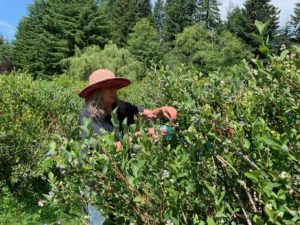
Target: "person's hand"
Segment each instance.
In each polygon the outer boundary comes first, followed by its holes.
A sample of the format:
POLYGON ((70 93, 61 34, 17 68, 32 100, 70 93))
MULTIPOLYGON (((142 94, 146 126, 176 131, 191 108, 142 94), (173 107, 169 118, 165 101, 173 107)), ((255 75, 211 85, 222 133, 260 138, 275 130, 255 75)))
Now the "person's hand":
POLYGON ((157 118, 157 116, 152 110, 144 109, 143 116, 145 121, 146 120, 153 120, 157 118))
MULTIPOLYGON (((158 141, 159 136, 158 135, 155 131, 155 128, 149 128, 148 132, 148 136, 152 138, 154 141, 158 141)), ((161 134, 163 137, 167 136, 167 131, 163 129, 160 129, 161 134)))
POLYGON ((120 152, 122 149, 122 145, 120 141, 116 141, 118 142, 115 142, 115 147, 117 152, 120 152))
POLYGON ((161 112, 164 118, 165 117, 167 119, 169 119, 171 121, 175 121, 177 118, 177 110, 173 107, 168 106, 164 106, 160 108, 161 110, 161 112))

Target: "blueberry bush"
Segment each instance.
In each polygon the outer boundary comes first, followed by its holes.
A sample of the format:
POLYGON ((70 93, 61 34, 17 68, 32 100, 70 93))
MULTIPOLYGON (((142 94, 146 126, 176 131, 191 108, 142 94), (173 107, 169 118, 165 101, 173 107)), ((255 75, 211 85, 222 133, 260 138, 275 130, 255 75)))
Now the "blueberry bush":
POLYGON ((287 50, 284 46, 278 54, 272 53, 264 36, 265 25, 257 23, 261 37, 260 51, 263 57, 244 61, 225 70, 218 70, 204 74, 194 67, 184 65, 170 66, 162 64, 147 70, 143 80, 135 82, 129 87, 120 92, 121 98, 137 105, 152 108, 164 105, 172 105, 178 109, 178 120, 173 123, 163 120, 151 122, 137 118, 137 123, 127 126, 124 120, 122 135, 115 113, 112 118, 122 143, 122 151, 116 152, 114 144, 114 134, 106 133, 100 137, 92 136, 89 121, 79 128, 88 133, 86 141, 79 140, 78 115, 82 102, 76 92, 85 85, 80 81, 74 80, 69 74, 47 80, 34 79, 28 74, 15 73, 0 76, 0 163, 0 210, 4 212, 0 219, 0 224, 40 224, 43 220, 53 224, 87 224, 87 215, 83 213, 89 201, 107 217, 106 224, 206 224, 210 225, 217 224, 300 224, 300 91, 300 47, 294 46, 287 50), (149 138, 146 130, 154 126, 158 132, 161 125, 172 126, 173 139, 169 140, 160 136, 157 140, 149 138), (138 137, 133 135, 138 131, 142 134, 138 137), (27 210, 25 215, 16 211, 27 210), (34 207, 27 207, 34 202, 34 207))
POLYGON ((22 188, 29 190, 31 185, 40 182, 39 178, 43 171, 41 163, 45 157, 51 137, 54 133, 69 138, 75 138, 78 134, 78 118, 74 112, 78 111, 81 101, 76 97, 76 88, 83 86, 78 82, 74 82, 63 76, 52 81, 42 80, 34 80, 30 75, 26 74, 13 73, 9 75, 0 77, 0 87, 1 91, 0 106, 0 121, 1 125, 0 132, 0 180, 9 182, 7 183, 16 190, 23 190, 22 188))
MULTIPOLYGON (((47 175, 54 195, 44 195, 54 207, 66 207, 75 203, 81 203, 82 207, 88 202, 92 202, 108 219, 107 223, 124 224, 251 224, 297 224, 300 220, 300 133, 300 107, 299 46, 288 50, 283 48, 280 55, 271 54, 263 43, 260 49, 266 55, 262 60, 258 58, 243 62, 243 68, 233 68, 227 72, 214 71, 207 75, 185 66, 172 67, 161 66, 160 70, 154 70, 138 86, 134 85, 122 94, 128 100, 137 104, 153 107, 161 105, 173 105, 179 110, 179 118, 175 125, 162 120, 154 123, 142 122, 129 126, 124 123, 124 131, 122 142, 123 149, 119 152, 115 152, 113 134, 108 133, 100 137, 91 136, 83 142, 57 136, 50 146, 48 161, 54 162, 61 172, 59 175, 51 172, 47 175), (161 137, 157 141, 148 139, 146 129, 151 125, 158 129, 161 124, 167 124, 174 127, 175 139, 168 141, 161 137), (141 137, 135 137, 135 131, 141 131, 141 137)), ((88 122, 80 129, 90 132, 88 122)), ((116 116, 112 116, 114 123, 118 126, 116 116)))

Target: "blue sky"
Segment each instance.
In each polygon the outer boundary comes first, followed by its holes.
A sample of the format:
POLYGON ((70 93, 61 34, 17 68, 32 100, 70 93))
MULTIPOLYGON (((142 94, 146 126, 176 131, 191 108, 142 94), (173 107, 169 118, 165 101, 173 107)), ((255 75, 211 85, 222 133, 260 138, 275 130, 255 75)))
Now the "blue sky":
MULTIPOLYGON (((20 18, 27 15, 27 6, 33 2, 33 0, 0 0, 0 35, 3 35, 6 39, 11 40, 13 39, 20 18)), ((294 13, 293 12, 294 7, 299 0, 272 0, 272 4, 273 4, 281 10, 280 17, 280 25, 282 26, 290 19, 290 15, 294 13)), ((220 0, 222 3, 220 7, 221 13, 221 19, 225 20, 230 1, 236 5, 242 6, 245 0, 220 0)), ((152 3, 156 0, 151 0, 152 3)))
MULTIPOLYGON (((281 10, 280 15, 280 26, 284 26, 286 23, 286 22, 290 20, 291 16, 293 13, 295 6, 297 2, 300 2, 299 0, 271 0, 271 3, 275 6, 281 10)), ((223 3, 222 4, 220 8, 221 14, 221 18, 224 20, 226 17, 230 2, 231 2, 235 5, 242 7, 245 1, 245 0, 223 0, 218 1, 223 3)))
POLYGON ((33 2, 33 0, 0 0, 0 35, 2 34, 5 38, 10 40, 13 39, 16 29, 16 28, 21 17, 27 15, 27 5, 33 2))

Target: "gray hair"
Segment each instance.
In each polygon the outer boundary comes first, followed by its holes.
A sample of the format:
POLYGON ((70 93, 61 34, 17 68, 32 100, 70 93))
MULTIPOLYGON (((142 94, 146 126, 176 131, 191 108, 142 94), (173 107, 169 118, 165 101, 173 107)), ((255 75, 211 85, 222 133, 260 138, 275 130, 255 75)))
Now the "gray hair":
POLYGON ((97 91, 91 93, 90 94, 86 100, 85 102, 85 106, 88 112, 90 113, 90 117, 92 118, 96 118, 102 120, 107 114, 104 109, 103 106, 102 98, 101 96, 101 92, 97 91))
MULTIPOLYGON (((100 91, 95 91, 91 93, 90 93, 88 97, 85 102, 85 106, 90 115, 91 118, 95 118, 101 120, 103 120, 108 113, 103 109, 104 105, 102 99, 102 92, 100 91)), ((122 101, 118 99, 117 100, 115 103, 115 106, 121 111, 119 112, 125 113, 126 109, 125 108, 125 102, 122 101)))

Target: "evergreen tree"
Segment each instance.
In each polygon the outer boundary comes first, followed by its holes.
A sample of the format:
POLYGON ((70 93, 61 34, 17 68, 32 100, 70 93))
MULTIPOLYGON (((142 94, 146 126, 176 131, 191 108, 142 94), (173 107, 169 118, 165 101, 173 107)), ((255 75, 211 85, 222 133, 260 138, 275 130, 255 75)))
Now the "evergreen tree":
POLYGON ((161 42, 163 38, 162 34, 163 26, 164 17, 165 15, 164 6, 164 1, 162 0, 157 0, 155 3, 153 14, 154 18, 154 24, 156 29, 157 29, 159 35, 159 39, 161 42))
POLYGON ((151 18, 151 9, 150 0, 115 0, 110 2, 111 15, 111 19, 113 28, 112 38, 115 43, 120 46, 124 46, 127 41, 128 35, 132 30, 133 27, 139 19, 144 18, 151 18))
POLYGON ((284 27, 278 29, 278 31, 276 37, 274 39, 274 43, 276 43, 277 50, 279 50, 279 47, 283 46, 281 45, 290 46, 292 44, 293 36, 293 35, 291 31, 291 28, 288 22, 284 27))
POLYGON ((270 21, 267 32, 270 38, 270 42, 274 40, 278 28, 279 10, 269 2, 272 0, 247 0, 244 5, 244 9, 240 10, 237 8, 232 12, 228 19, 229 29, 233 31, 246 43, 256 50, 259 45, 259 42, 257 36, 257 30, 255 26, 255 20, 258 20, 264 23, 270 21))
POLYGON ((294 9, 294 15, 291 16, 291 21, 292 31, 293 29, 292 33, 295 40, 299 43, 300 41, 300 2, 298 3, 297 3, 294 9))
POLYGON ((218 0, 198 0, 197 3, 197 8, 193 16, 193 22, 197 24, 202 24, 204 25, 206 29, 211 29, 213 30, 217 28, 217 27, 220 23, 220 13, 219 6, 220 4, 218 0))
POLYGON ((237 6, 233 4, 235 3, 232 2, 232 0, 230 0, 228 5, 227 14, 227 19, 232 12, 237 6))
POLYGON ((228 13, 227 18, 227 28, 232 32, 237 35, 239 35, 243 33, 242 21, 246 18, 243 15, 242 8, 241 10, 238 6, 234 6, 228 13))
POLYGON ((12 64, 11 60, 12 54, 12 48, 11 44, 7 41, 6 41, 2 35, 0 35, 0 74, 10 72, 12 69, 12 64))
POLYGON ((135 2, 137 9, 137 17, 138 19, 143 18, 147 18, 151 19, 152 14, 151 11, 151 5, 150 0, 136 0, 136 4, 135 2))
POLYGON ((196 67, 201 71, 206 73, 210 71, 217 70, 220 66, 225 67, 229 67, 240 63, 242 59, 251 57, 251 53, 246 47, 235 35, 230 32, 225 30, 219 34, 210 30, 205 29, 202 25, 194 25, 184 29, 184 31, 176 36, 175 45, 174 49, 176 52, 180 63, 184 63, 192 65, 196 67))
POLYGON ((39 74, 50 75, 57 73, 63 72, 62 60, 73 55, 76 47, 83 48, 89 45, 94 44, 103 47, 108 40, 109 32, 105 17, 98 8, 98 3, 94 0, 72 0, 68 1, 58 0, 40 0, 35 2, 30 6, 28 17, 23 18, 19 24, 14 45, 14 59, 16 67, 22 69, 27 70, 35 75, 39 74))
POLYGON ((150 66, 151 62, 157 63, 161 58, 161 51, 158 34, 154 27, 150 23, 149 19, 144 18, 137 22, 137 23, 133 28, 133 32, 129 34, 128 44, 128 48, 131 53, 136 56, 139 61, 144 63, 146 66, 150 66))
POLYGON ((164 40, 169 43, 170 47, 172 47, 173 46, 172 41, 175 40, 175 35, 182 32, 183 31, 185 27, 190 26, 192 23, 192 16, 195 10, 196 2, 196 0, 167 0, 165 4, 165 12, 164 27, 163 32, 164 36, 164 40))

